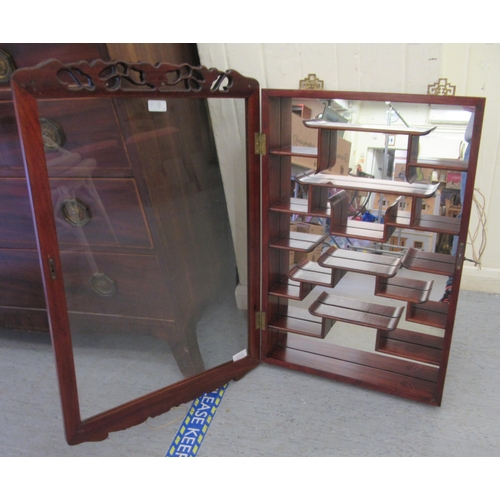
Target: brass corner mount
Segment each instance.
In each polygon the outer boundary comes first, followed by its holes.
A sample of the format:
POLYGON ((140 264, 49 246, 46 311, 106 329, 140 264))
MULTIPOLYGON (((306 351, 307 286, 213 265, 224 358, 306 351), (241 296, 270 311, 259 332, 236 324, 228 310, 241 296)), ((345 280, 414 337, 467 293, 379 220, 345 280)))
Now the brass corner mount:
POLYGON ((456 91, 456 86, 452 85, 448 82, 447 78, 439 78, 437 82, 428 85, 427 90, 427 94, 429 95, 452 96, 454 96, 456 91))
POLYGON ((323 90, 324 88, 324 81, 317 78, 316 74, 308 74, 307 78, 303 79, 299 81, 299 89, 302 90, 323 90))

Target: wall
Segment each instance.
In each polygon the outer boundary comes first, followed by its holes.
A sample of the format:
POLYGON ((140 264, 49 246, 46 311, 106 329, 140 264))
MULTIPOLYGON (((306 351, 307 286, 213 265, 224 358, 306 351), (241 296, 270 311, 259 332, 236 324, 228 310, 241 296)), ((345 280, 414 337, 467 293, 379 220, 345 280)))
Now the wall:
MULTIPOLYGON (((447 78, 449 83, 456 86, 456 95, 465 95, 486 97, 487 102, 476 184, 478 207, 472 215, 470 230, 472 237, 477 233, 474 248, 476 253, 481 244, 482 238, 480 219, 485 211, 487 244, 481 259, 481 268, 467 263, 461 287, 500 293, 500 222, 500 197, 493 194, 500 190, 499 156, 500 140, 500 44, 422 44, 416 43, 396 44, 241 44, 197 44, 202 65, 222 69, 234 69, 245 75, 258 79, 262 88, 298 88, 299 81, 312 72, 324 81, 325 90, 381 91, 386 92, 427 93, 427 86, 442 78, 447 78)), ((230 173, 234 184, 235 165, 224 160, 228 146, 220 147, 219 154, 223 170, 230 173)), ((214 129, 218 143, 222 143, 222 131, 214 120, 214 129)), ((242 221, 233 217, 232 224, 241 232, 242 221)), ((233 192, 235 202, 243 199, 243 193, 233 192)), ((465 256, 472 259, 473 247, 469 245, 465 256)), ((239 164, 237 168, 240 175, 244 166, 239 164)), ((239 245, 238 254, 244 249, 239 245)))

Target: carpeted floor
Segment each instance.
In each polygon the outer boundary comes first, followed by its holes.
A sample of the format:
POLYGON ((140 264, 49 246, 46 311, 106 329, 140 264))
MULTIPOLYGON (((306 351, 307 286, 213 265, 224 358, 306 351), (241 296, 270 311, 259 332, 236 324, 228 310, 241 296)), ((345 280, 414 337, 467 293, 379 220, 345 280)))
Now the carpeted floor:
MULTIPOLYGON (((498 456, 500 452, 500 428, 498 424, 500 375, 499 295, 476 292, 462 291, 442 407, 435 408, 344 384, 265 365, 261 365, 239 381, 230 383, 198 454, 202 457, 404 457, 498 456)), ((105 441, 70 447, 65 443, 51 347, 47 336, 36 336, 3 331, 0 336, 0 457, 163 457, 180 425, 180 420, 164 425, 183 415, 186 408, 174 409, 168 413, 131 429, 113 434, 105 441)))

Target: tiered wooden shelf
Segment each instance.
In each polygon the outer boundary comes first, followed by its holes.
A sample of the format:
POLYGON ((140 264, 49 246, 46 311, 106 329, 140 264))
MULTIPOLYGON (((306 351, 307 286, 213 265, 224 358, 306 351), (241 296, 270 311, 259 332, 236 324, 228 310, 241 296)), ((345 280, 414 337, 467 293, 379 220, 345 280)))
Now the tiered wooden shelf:
POLYGON ((306 127, 324 130, 336 133, 339 131, 364 132, 379 133, 384 134, 409 136, 410 138, 423 136, 428 134, 433 131, 437 127, 410 127, 394 126, 370 124, 345 123, 328 121, 319 119, 313 119, 309 120, 304 120, 304 124, 306 127))
POLYGON ((392 278, 378 277, 376 278, 375 295, 408 302, 420 304, 428 301, 433 284, 433 281, 427 281, 405 278, 396 277, 392 278))
POLYGON ((307 253, 312 251, 317 246, 326 239, 328 235, 317 235, 293 231, 289 231, 270 243, 270 247, 283 250, 303 252, 307 253))
MULTIPOLYGON (((428 281, 405 278, 395 277, 401 265, 402 258, 358 252, 351 250, 339 249, 332 247, 320 257, 317 264, 304 259, 288 272, 288 280, 297 281, 303 286, 307 283, 314 286, 325 286, 333 288, 348 271, 376 276, 374 295, 407 302, 408 308, 407 321, 422 322, 431 326, 441 326, 439 315, 444 308, 437 308, 433 305, 425 307, 415 307, 411 304, 422 304, 428 301, 432 289, 433 281, 428 281)), ((390 315, 383 307, 380 313, 387 322, 380 323, 381 319, 373 317, 379 309, 380 305, 353 301, 343 297, 337 300, 335 296, 331 296, 323 293, 308 310, 314 316, 320 316, 334 320, 353 323, 378 329, 387 330, 395 329, 401 315, 401 310, 396 315, 394 310, 390 309, 390 315)), ((293 298, 299 298, 298 294, 293 298)))
POLYGON ((387 331, 395 330, 404 310, 404 306, 396 307, 385 306, 328 294, 324 291, 313 303, 308 310, 299 308, 289 307, 282 311, 269 323, 269 327, 277 330, 321 338, 325 337, 336 321, 387 331))
POLYGON ((273 319, 269 324, 269 328, 287 333, 289 332, 312 337, 323 338, 326 336, 333 325, 334 321, 329 318, 319 318, 312 315, 308 310, 294 307, 287 307, 276 316, 273 319))
POLYGON ((307 283, 294 281, 286 277, 281 281, 274 285, 269 291, 269 295, 282 298, 296 300, 303 300, 310 292, 315 286, 311 284, 307 283))
POLYGON ((374 192, 397 195, 426 198, 433 197, 440 186, 437 184, 413 184, 406 182, 395 182, 388 180, 376 179, 372 179, 364 177, 337 175, 325 173, 314 173, 314 171, 307 171, 294 177, 301 185, 323 188, 330 188, 374 192))
MULTIPOLYGON (((378 179, 369 179, 361 177, 336 175, 324 173, 315 173, 313 170, 296 175, 293 179, 307 189, 307 200, 293 199, 282 201, 272 206, 270 210, 288 213, 296 213, 321 217, 331 217, 331 198, 330 191, 340 191, 345 190, 363 192, 374 192, 385 194, 410 197, 415 200, 409 221, 406 217, 391 218, 387 225, 398 227, 407 227, 412 224, 416 224, 422 218, 422 225, 430 226, 425 221, 429 220, 427 215, 421 215, 422 199, 434 196, 439 188, 439 184, 412 184, 405 182, 396 182, 378 179)), ((343 204, 349 203, 347 199, 343 204)), ((397 209, 393 209, 396 214, 397 209)))
POLYGON ((387 209, 384 218, 384 223, 380 224, 360 221, 349 218, 348 210, 349 198, 346 191, 342 190, 332 196, 329 200, 331 206, 330 227, 330 234, 349 238, 353 238, 385 243, 395 231, 396 227, 394 224, 397 218, 398 204, 401 198, 397 198, 387 209))
POLYGON ((312 315, 331 320, 354 324, 371 328, 382 329, 387 331, 395 329, 403 312, 404 307, 392 307, 375 304, 329 294, 324 291, 310 307, 309 311, 312 315))
POLYGON ((401 265, 402 258, 384 255, 381 255, 345 249, 341 249, 334 247, 330 247, 318 260, 318 264, 323 267, 348 271, 352 271, 387 278, 395 276, 401 265))
POLYGON ((290 271, 288 276, 294 281, 310 283, 316 285, 334 288, 348 270, 338 268, 332 269, 328 269, 318 263, 312 262, 305 258, 304 258, 290 271))
POLYGON ((427 168, 439 170, 445 170, 461 172, 467 172, 468 162, 463 160, 457 160, 445 158, 441 159, 419 158, 413 162, 409 162, 410 167, 415 168, 427 168))
POLYGON ((277 212, 289 214, 293 214, 316 217, 330 217, 330 209, 329 205, 313 207, 310 206, 310 200, 308 199, 292 198, 275 204, 269 209, 273 212, 277 212))
POLYGON ((318 158, 318 149, 314 147, 294 146, 288 146, 278 149, 272 149, 268 152, 273 155, 292 156, 305 157, 314 158, 318 158))
MULTIPOLYGON (((429 297, 434 281, 419 281, 396 277, 388 279, 377 278, 375 295, 407 301, 406 320, 407 321, 445 330, 448 316, 448 304, 439 302, 429 301, 429 297)), ((411 359, 431 364, 438 365, 441 359, 443 341, 442 337, 412 331, 404 329, 397 329, 391 332, 378 330, 375 347, 375 351, 411 359)), ((455 260, 452 256, 419 251, 410 247, 401 260, 402 266, 408 269, 422 272, 448 276, 453 273, 455 260)))
POLYGON ((407 179, 411 180, 416 178, 420 169, 445 170, 459 172, 467 172, 468 166, 468 162, 463 160, 441 159, 418 158, 415 160, 409 160, 406 166, 405 174, 407 179))
MULTIPOLYGON (((376 126, 371 126, 352 124, 341 124, 329 122, 321 120, 307 120, 303 123, 310 128, 325 129, 331 132, 344 131, 366 132, 381 133, 393 135, 409 135, 409 148, 405 170, 406 178, 409 182, 413 182, 416 178, 418 169, 449 170, 447 171, 467 172, 469 162, 462 160, 445 158, 441 159, 433 158, 418 158, 418 138, 422 136, 427 135, 433 131, 435 127, 428 129, 413 129, 398 127, 376 126)), ((319 160, 321 159, 319 148, 299 146, 286 146, 284 147, 270 149, 269 154, 283 156, 313 158, 319 160)), ((326 155, 326 163, 319 167, 317 171, 321 171, 331 167, 328 163, 333 161, 333 153, 326 155)))
POLYGON ((446 325, 448 308, 448 304, 439 302, 428 301, 424 303, 409 303, 406 313, 406 320, 417 323, 433 327, 444 329, 446 325))
POLYGON ((395 228, 397 227, 406 229, 410 228, 415 230, 439 233, 453 235, 458 235, 460 228, 460 219, 458 218, 448 217, 436 215, 424 214, 420 214, 412 220, 412 216, 402 215, 401 214, 386 223, 395 228))
POLYGON ((408 137, 408 144, 407 148, 408 152, 407 166, 407 179, 413 180, 413 175, 408 176, 410 172, 408 165, 410 160, 415 160, 418 153, 419 138, 428 134, 436 128, 418 128, 402 127, 382 125, 373 125, 349 123, 339 123, 315 119, 313 120, 304 120, 304 125, 309 128, 318 129, 319 135, 318 160, 318 172, 328 168, 336 153, 337 135, 339 131, 361 132, 378 133, 394 135, 404 135, 408 137), (324 146, 335 144, 329 148, 324 146), (328 149, 329 153, 323 152, 328 149))
MULTIPOLYGON (((440 188, 440 183, 416 183, 421 168, 473 173, 477 157, 466 162, 455 160, 418 157, 420 139, 433 132, 434 127, 415 128, 343 123, 308 119, 303 121, 304 127, 317 130, 317 148, 291 146, 291 98, 304 96, 297 91, 263 93, 268 151, 263 162, 268 194, 267 217, 273 224, 269 239, 268 302, 268 327, 263 337, 263 358, 266 362, 324 376, 435 405, 440 405, 452 324, 449 317, 455 313, 455 306, 431 300, 435 280, 427 275, 457 276, 459 263, 455 257, 410 248, 403 254, 386 255, 331 247, 314 262, 304 259, 294 266, 277 253, 306 245, 304 240, 325 241, 322 237, 310 235, 297 244, 296 236, 282 231, 290 222, 290 215, 324 218, 330 235, 385 244, 397 229, 412 230, 457 236, 466 240, 464 219, 425 214, 423 207, 426 199, 434 197, 440 188), (327 173, 336 164, 337 140, 341 131, 406 136, 405 182, 327 173), (381 216, 381 222, 366 222, 352 219, 349 214, 349 204, 352 197, 349 193, 378 193, 396 198, 381 216), (372 353, 344 347, 322 340, 338 322, 374 330, 374 344, 372 353), (365 300, 368 294, 363 289, 363 301, 349 296, 348 284, 343 284, 350 272, 374 277, 373 301, 365 300), (291 157, 315 158, 316 169, 292 175, 291 157), (291 197, 290 179, 300 185, 304 200, 291 197), (400 197, 409 198, 410 212, 398 212, 400 197), (289 300, 300 301, 310 298, 309 306, 291 305, 289 300), (313 297, 309 294, 317 287, 330 288, 313 297), (415 332, 411 327, 412 323, 420 325, 415 332), (342 282, 342 295, 336 291, 342 282)), ((326 101, 336 98, 350 100, 399 101, 398 95, 356 95, 339 93, 315 92, 312 97, 326 101)), ((434 102, 429 96, 411 96, 420 104, 434 102)))
POLYGON ((439 365, 441 357, 443 342, 443 338, 437 336, 400 329, 396 329, 392 331, 377 330, 376 351, 414 360, 434 365, 439 365))
POLYGON ((436 404, 435 396, 439 373, 437 367, 381 355, 341 346, 324 343, 319 344, 312 339, 302 337, 290 336, 283 339, 270 353, 266 361, 269 363, 360 386, 432 405, 436 404))
POLYGON ((416 250, 413 248, 409 248, 406 253, 401 262, 403 267, 411 270, 447 276, 451 276, 454 271, 456 258, 450 255, 427 252, 416 250))

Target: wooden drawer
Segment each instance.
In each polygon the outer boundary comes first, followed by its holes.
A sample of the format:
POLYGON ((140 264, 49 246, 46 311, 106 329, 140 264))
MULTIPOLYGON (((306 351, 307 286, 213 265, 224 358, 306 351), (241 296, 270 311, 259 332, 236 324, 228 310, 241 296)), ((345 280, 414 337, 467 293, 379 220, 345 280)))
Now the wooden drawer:
POLYGON ((119 176, 131 176, 131 171, 120 131, 117 123, 112 101, 103 99, 89 101, 80 99, 64 101, 39 101, 39 110, 46 143, 46 160, 50 176, 102 176, 106 177, 119 176), (51 151, 50 147, 54 138, 61 143, 61 147, 51 151))
MULTIPOLYGON (((168 299, 158 261, 155 256, 105 254, 85 252, 61 252, 61 256, 69 311, 73 312, 117 316, 168 320, 174 314, 174 304, 168 299)), ((1 308, 23 310, 23 314, 29 314, 30 310, 46 310, 38 253, 34 250, 0 250, 0 271, 2 278, 0 282, 0 300, 1 308)))
MULTIPOLYGON (((110 60, 106 44, 28 43, 0 43, 0 177, 7 176, 13 176, 18 177, 22 174, 18 171, 23 168, 23 163, 19 141, 10 85, 10 74, 16 69, 35 66, 48 59, 56 59, 66 62, 101 59, 110 60)), ((86 151, 82 156, 82 161, 92 157, 98 164, 109 160, 108 166, 114 169, 114 164, 119 162, 120 168, 126 166, 127 162, 116 125, 116 121, 111 103, 107 105, 106 113, 102 110, 103 105, 98 106, 101 113, 98 121, 91 115, 95 105, 87 103, 81 121, 74 117, 69 119, 60 124, 63 129, 66 127, 70 137, 68 143, 70 147, 74 146, 72 136, 74 131, 89 132, 87 145, 97 134, 108 130, 99 141, 102 144, 94 144, 91 151, 86 151), (102 141, 107 141, 107 152, 103 146, 102 141), (119 143, 119 147, 112 147, 112 142, 119 143)), ((51 118, 57 122, 61 113, 57 110, 58 106, 54 102, 40 103, 41 117, 51 118)), ((63 105, 68 107, 68 114, 72 115, 75 103, 63 105)))
MULTIPOLYGON (((51 121, 43 123, 48 130, 47 137, 53 136, 49 128, 54 122, 63 132, 63 152, 47 152, 48 161, 51 166, 51 175, 82 175, 82 168, 87 172, 91 169, 94 176, 119 176, 130 175, 127 157, 125 153, 112 102, 108 100, 97 102, 83 102, 67 101, 62 105, 51 101, 39 102, 40 116, 51 121)), ((45 43, 41 44, 3 43, 0 46, 0 177, 19 177, 24 175, 23 163, 10 87, 10 72, 15 69, 34 66, 48 59, 56 59, 66 62, 85 60, 91 61, 97 59, 110 60, 106 44, 81 44, 45 43)))
POLYGON ((0 176, 17 176, 24 175, 23 159, 17 129, 14 107, 12 102, 0 102, 0 176))
POLYGON ((0 254, 0 271, 2 278, 0 282, 0 325, 6 329, 40 332, 49 332, 49 327, 38 254, 37 250, 9 250, 1 249, 0 254))
POLYGON ((168 320, 175 312, 174 304, 168 299, 158 260, 155 256, 135 255, 123 255, 83 252, 61 252, 61 256, 68 307, 68 312, 73 312, 148 319, 161 319, 168 320))
POLYGON ((51 179, 52 200, 56 217, 56 222, 59 241, 62 248, 88 246, 101 246, 147 248, 152 248, 153 244, 144 213, 135 181, 131 179, 51 179))
POLYGON ((18 250, 2 249, 0 252, 0 275, 2 278, 0 281, 0 303, 2 307, 11 307, 31 309, 46 309, 38 253, 36 250, 18 250))
POLYGON ((27 185, 25 178, 18 178, 14 179, 0 179, 0 247, 7 248, 27 248, 36 249, 36 242, 27 185))
MULTIPOLYGON (((95 176, 113 177, 131 176, 131 171, 111 100, 102 100, 93 101, 79 100, 64 101, 64 103, 49 101, 41 101, 39 105, 42 127, 47 145, 46 160, 50 176, 95 176)), ((7 101, 0 103, 0 176, 4 177, 24 175, 24 168, 13 104, 7 101)))
MULTIPOLYGON (((59 241, 62 247, 100 246, 143 248, 152 248, 153 244, 134 179, 52 179, 51 183, 53 204, 56 216, 59 241)), ((4 248, 36 248, 35 236, 27 187, 25 179, 2 179, 0 183, 0 246, 4 248)))

